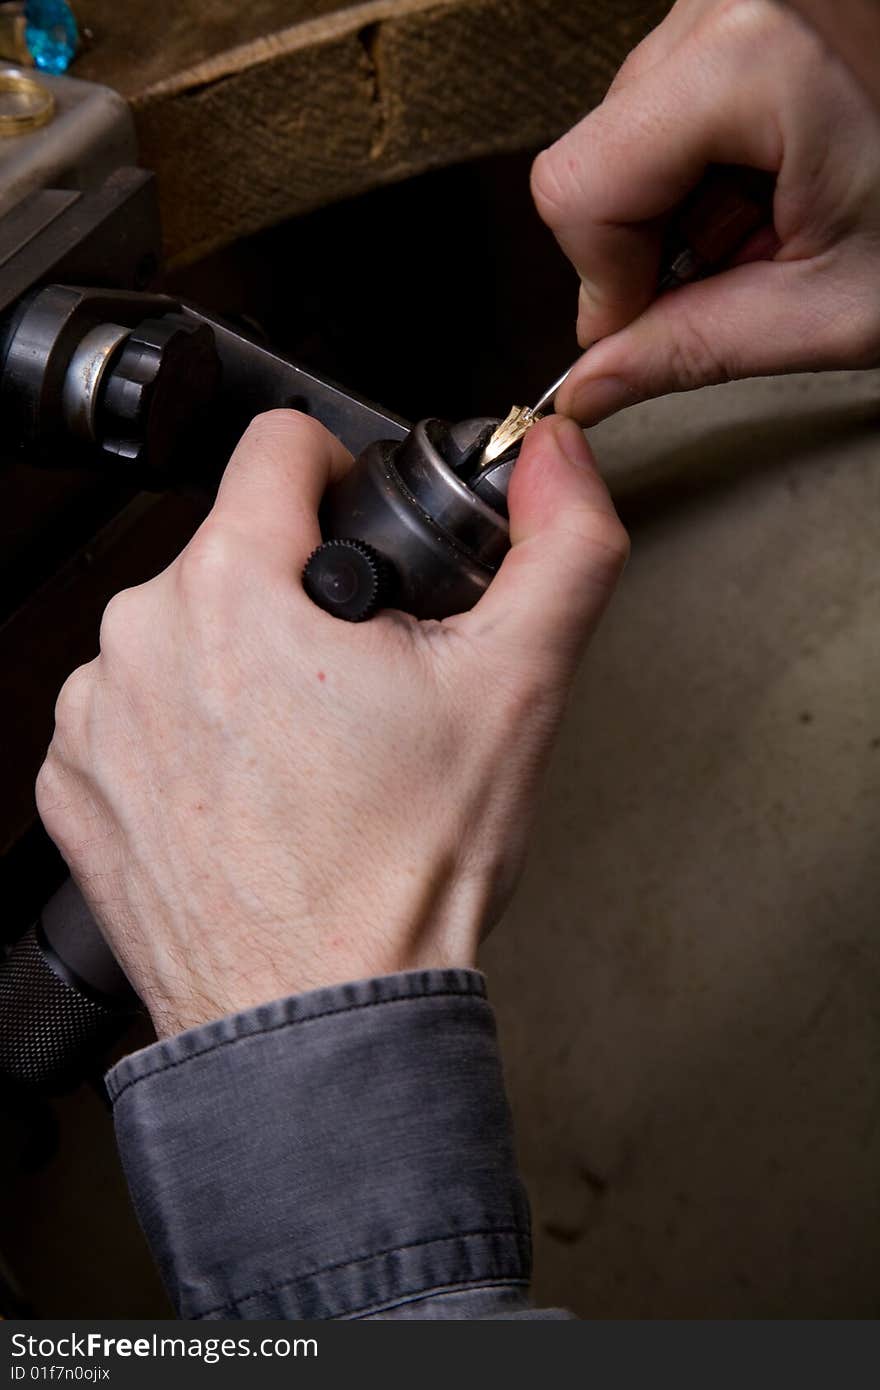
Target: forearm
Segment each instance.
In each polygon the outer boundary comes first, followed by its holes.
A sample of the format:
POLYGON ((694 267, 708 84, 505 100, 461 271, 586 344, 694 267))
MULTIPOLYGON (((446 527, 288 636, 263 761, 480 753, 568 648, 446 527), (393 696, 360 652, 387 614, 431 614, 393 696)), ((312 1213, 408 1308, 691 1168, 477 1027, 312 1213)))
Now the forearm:
POLYGON ((527 1197, 518 1176, 494 1024, 481 975, 472 970, 413 972, 320 990, 251 1009, 179 1035, 122 1061, 107 1077, 122 1157, 140 1220, 179 1315, 191 1318, 468 1318, 565 1316, 534 1312, 528 1304, 531 1253, 527 1197))

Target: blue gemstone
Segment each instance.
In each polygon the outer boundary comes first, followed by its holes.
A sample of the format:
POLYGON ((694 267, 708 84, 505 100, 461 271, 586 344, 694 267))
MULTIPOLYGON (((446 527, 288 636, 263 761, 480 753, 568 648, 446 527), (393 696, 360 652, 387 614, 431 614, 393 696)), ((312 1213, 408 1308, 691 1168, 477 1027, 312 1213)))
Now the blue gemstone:
POLYGON ((60 74, 66 71, 77 51, 79 36, 76 20, 70 6, 62 0, 25 0, 25 40, 37 68, 52 74, 60 74))

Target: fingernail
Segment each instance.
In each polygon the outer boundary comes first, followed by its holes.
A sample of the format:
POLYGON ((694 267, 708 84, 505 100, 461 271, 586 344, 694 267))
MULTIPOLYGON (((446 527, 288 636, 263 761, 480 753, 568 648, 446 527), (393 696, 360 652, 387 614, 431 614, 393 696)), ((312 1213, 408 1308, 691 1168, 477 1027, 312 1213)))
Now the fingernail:
POLYGON ((630 386, 619 377, 606 376, 586 380, 571 388, 566 403, 566 412, 585 425, 594 424, 620 409, 636 402, 637 396, 630 386))
POLYGON ((555 423, 554 430, 556 443, 567 460, 577 468, 594 468, 593 458, 582 429, 573 419, 559 418, 555 423))

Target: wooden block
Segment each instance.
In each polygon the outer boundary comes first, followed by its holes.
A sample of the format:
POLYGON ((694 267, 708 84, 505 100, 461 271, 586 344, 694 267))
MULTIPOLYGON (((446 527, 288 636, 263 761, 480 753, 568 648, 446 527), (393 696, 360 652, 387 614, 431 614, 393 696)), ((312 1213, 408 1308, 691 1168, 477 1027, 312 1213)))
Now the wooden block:
POLYGON ((624 55, 670 6, 663 0, 520 0, 378 0, 358 5, 267 0, 243 7, 234 0, 179 4, 173 13, 142 0, 121 7, 109 0, 86 0, 80 11, 96 35, 95 46, 76 63, 76 74, 116 86, 133 102, 144 163, 158 171, 167 254, 172 262, 191 261, 241 236, 308 210, 441 165, 547 143, 599 100, 624 55))

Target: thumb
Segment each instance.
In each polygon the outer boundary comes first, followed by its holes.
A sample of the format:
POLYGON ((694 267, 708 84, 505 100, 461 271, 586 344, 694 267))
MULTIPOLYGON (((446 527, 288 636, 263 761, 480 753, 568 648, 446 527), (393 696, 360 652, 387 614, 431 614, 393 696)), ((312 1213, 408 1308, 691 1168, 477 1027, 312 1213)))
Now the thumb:
POLYGON ((740 266, 663 296, 624 329, 598 343, 580 359, 557 394, 557 408, 590 426, 627 405, 671 393, 748 377, 855 365, 854 305, 818 262, 758 262, 740 266))
POLYGON ((572 420, 553 417, 534 426, 526 436, 509 488, 511 548, 493 581, 476 606, 459 621, 484 651, 495 646, 531 665, 538 658, 558 659, 573 668, 584 644, 601 617, 627 559, 630 544, 581 430, 572 420))

